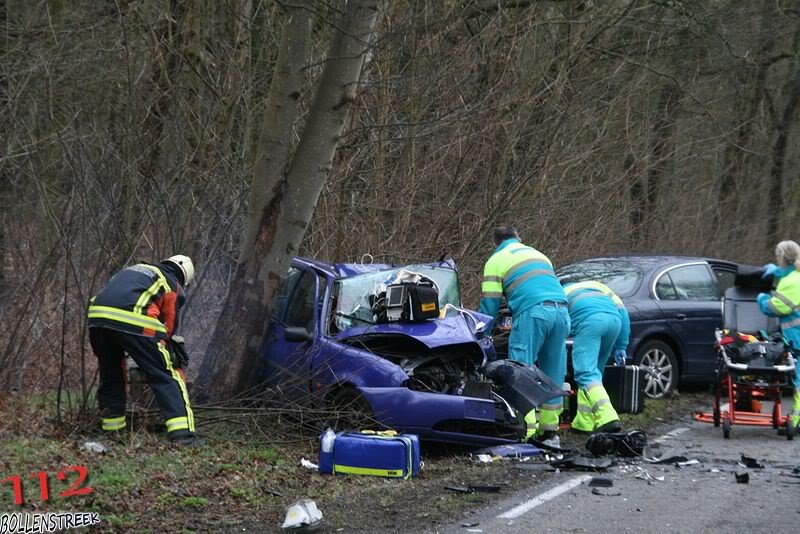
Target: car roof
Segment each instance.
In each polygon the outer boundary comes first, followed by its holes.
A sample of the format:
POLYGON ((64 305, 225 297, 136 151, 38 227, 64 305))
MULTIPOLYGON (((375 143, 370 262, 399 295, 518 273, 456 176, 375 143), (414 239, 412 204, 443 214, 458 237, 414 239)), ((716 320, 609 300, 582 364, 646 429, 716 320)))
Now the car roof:
POLYGON ((295 257, 292 263, 295 265, 303 265, 310 266, 331 275, 336 278, 346 278, 366 273, 401 268, 408 265, 424 265, 434 267, 448 268, 456 270, 455 262, 451 259, 435 262, 429 262, 398 264, 370 263, 337 263, 301 257, 295 257))
POLYGON ((735 262, 708 257, 653 254, 651 255, 643 254, 637 255, 613 255, 587 258, 569 263, 568 265, 591 262, 625 261, 629 263, 643 268, 647 270, 689 262, 697 262, 702 261, 725 265, 736 266, 735 262))

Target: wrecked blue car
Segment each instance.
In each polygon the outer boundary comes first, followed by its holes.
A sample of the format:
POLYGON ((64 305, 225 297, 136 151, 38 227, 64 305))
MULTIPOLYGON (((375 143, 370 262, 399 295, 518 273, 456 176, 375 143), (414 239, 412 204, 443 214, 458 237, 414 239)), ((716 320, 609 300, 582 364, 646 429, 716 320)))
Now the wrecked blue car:
POLYGON ((476 445, 492 445, 518 440, 524 433, 524 422, 518 400, 526 395, 530 406, 531 388, 522 393, 509 382, 502 388, 488 378, 487 365, 495 360, 494 346, 486 330, 491 318, 476 312, 462 309, 457 270, 453 261, 408 265, 327 263, 309 259, 295 258, 273 306, 273 318, 262 349, 266 382, 279 389, 288 400, 317 408, 355 406, 383 427, 419 435, 423 440, 476 445))

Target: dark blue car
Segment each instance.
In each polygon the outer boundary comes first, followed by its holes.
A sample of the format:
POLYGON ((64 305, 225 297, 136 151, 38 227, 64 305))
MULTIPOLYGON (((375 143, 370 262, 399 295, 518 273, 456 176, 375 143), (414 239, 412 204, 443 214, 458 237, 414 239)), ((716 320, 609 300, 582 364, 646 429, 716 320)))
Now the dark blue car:
POLYGON ((588 259, 562 267, 556 271, 562 283, 597 280, 609 285, 623 300, 631 316, 631 336, 628 353, 633 362, 649 369, 646 379, 646 394, 653 398, 660 398, 670 393, 678 383, 714 383, 716 364, 714 331, 722 326, 721 299, 725 290, 733 284, 737 265, 731 262, 698 257, 654 256, 620 256, 588 259))
POLYGON ((274 306, 273 319, 262 351, 269 383, 279 386, 283 394, 294 401, 319 407, 358 406, 385 427, 416 434, 426 440, 479 445, 491 445, 519 439, 524 431, 522 416, 490 388, 479 369, 495 355, 491 338, 484 333, 490 317, 472 311, 462 310, 457 271, 453 261, 401 266, 378 264, 335 264, 298 258, 293 261, 274 306), (402 269, 419 274, 433 281, 438 288, 440 317, 420 322, 376 322, 372 305, 379 288, 402 269))

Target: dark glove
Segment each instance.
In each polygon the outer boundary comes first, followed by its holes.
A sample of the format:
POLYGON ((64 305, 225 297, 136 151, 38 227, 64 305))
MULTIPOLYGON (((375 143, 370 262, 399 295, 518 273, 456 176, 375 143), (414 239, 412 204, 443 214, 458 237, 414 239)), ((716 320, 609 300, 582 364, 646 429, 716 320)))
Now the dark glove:
POLYGON ((182 369, 188 366, 189 361, 189 357, 185 347, 184 338, 181 336, 172 336, 169 341, 169 350, 173 367, 178 369, 182 369))

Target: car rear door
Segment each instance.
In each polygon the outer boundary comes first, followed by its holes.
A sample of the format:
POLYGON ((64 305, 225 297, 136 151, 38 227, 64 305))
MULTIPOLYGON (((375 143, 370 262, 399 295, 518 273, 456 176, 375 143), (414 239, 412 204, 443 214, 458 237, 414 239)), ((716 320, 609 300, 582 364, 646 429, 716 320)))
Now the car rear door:
POLYGON ((713 376, 716 360, 714 331, 721 325, 721 295, 717 278, 710 268, 707 262, 693 262, 670 267, 656 277, 653 288, 656 300, 669 326, 675 331, 683 346, 684 354, 684 365, 682 375, 688 377, 713 376))

